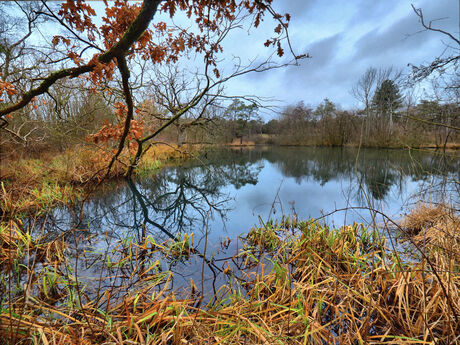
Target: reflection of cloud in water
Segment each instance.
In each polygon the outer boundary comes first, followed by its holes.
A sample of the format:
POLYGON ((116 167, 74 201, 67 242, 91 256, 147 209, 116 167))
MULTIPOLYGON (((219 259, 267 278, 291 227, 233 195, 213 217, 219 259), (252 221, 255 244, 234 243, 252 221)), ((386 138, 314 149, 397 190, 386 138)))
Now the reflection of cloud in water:
MULTIPOLYGON (((85 204, 82 226, 94 232, 110 232, 113 237, 122 237, 127 232, 139 238, 148 233, 166 239, 164 229, 171 233, 188 232, 201 233, 209 217, 210 238, 216 241, 222 236, 236 236, 247 231, 258 222, 258 214, 264 219, 268 216, 278 189, 282 180, 275 216, 279 216, 281 209, 288 213, 294 209, 302 217, 317 217, 336 208, 362 205, 382 208, 391 215, 398 213, 405 201, 422 186, 437 184, 436 190, 443 191, 453 188, 446 176, 458 176, 459 161, 436 154, 393 150, 361 149, 358 159, 356 149, 312 148, 281 148, 243 150, 220 150, 208 152, 206 157, 189 161, 183 166, 163 169, 154 177, 136 180, 136 193, 126 185, 113 191, 97 196, 85 204), (143 228, 146 216, 152 221, 143 228)), ((71 223, 77 223, 78 210, 61 210, 54 212, 55 221, 64 229, 71 223)), ((363 213, 347 217, 347 221, 360 221, 367 216, 363 213)), ((343 223, 344 215, 333 215, 332 220, 339 224, 343 223)))
MULTIPOLYGON (((407 201, 415 202, 414 194, 425 188, 427 192, 436 192, 438 198, 444 193, 458 202, 458 185, 452 182, 452 178, 459 179, 459 160, 430 153, 422 153, 397 150, 361 150, 357 159, 355 149, 309 148, 293 148, 274 147, 246 150, 220 150, 208 152, 206 157, 188 161, 182 166, 163 169, 155 176, 138 180, 131 186, 127 183, 96 196, 84 204, 83 217, 78 229, 86 229, 95 236, 79 246, 91 250, 95 258, 117 244, 118 240, 132 238, 134 242, 151 235, 157 243, 178 236, 180 232, 194 232, 196 249, 204 251, 204 230, 207 226, 209 231, 207 257, 220 258, 225 252, 218 253, 221 239, 225 237, 235 238, 259 223, 259 215, 265 222, 270 214, 275 218, 279 218, 282 212, 289 213, 296 212, 300 218, 317 217, 334 210, 349 206, 373 206, 392 216, 398 215, 407 201)), ((66 209, 56 209, 48 219, 46 229, 52 235, 74 227, 79 222, 80 208, 76 207, 66 209)), ((328 220, 336 225, 370 220, 369 210, 351 210, 331 215, 328 220)), ((184 276, 184 284, 188 285, 188 278, 198 272, 201 266, 201 258, 190 258, 186 266, 168 262, 167 270, 173 268, 184 276)), ((81 267, 87 276, 97 275, 102 268, 100 261, 89 269, 81 267)), ((69 243, 73 243, 74 237, 69 237, 69 243)), ((209 269, 206 274, 212 276, 209 269)))

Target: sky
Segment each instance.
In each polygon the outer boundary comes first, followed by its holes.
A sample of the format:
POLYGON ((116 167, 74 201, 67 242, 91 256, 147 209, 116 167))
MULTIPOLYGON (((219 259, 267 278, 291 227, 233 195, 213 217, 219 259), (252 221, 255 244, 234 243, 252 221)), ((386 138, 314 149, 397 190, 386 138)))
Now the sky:
MULTIPOLYGON (((419 32, 423 29, 411 6, 412 2, 416 8, 422 8, 426 20, 436 20, 432 26, 449 31, 458 37, 459 33, 459 0, 425 0, 421 1, 391 0, 327 0, 284 0, 274 2, 273 7, 281 13, 287 12, 291 14, 290 33, 291 39, 297 54, 308 53, 311 57, 300 62, 300 66, 292 66, 282 69, 254 75, 248 75, 228 85, 227 92, 234 94, 254 94, 278 99, 283 104, 292 104, 302 101, 308 105, 315 106, 327 97, 347 110, 360 106, 349 91, 368 67, 391 67, 409 72, 408 64, 428 63, 443 53, 449 40, 441 34, 427 31, 419 32)), ((228 50, 242 53, 246 56, 259 56, 263 50, 261 46, 266 38, 266 32, 259 30, 247 37, 239 34, 232 37, 233 42, 227 43, 228 50)))
MULTIPOLYGON (((459 24, 460 0, 278 0, 273 0, 273 8, 280 13, 290 13, 291 19, 289 30, 290 38, 296 54, 309 54, 310 58, 302 60, 298 65, 261 73, 252 73, 227 82, 226 92, 230 95, 254 95, 277 100, 270 104, 281 107, 302 101, 307 105, 315 107, 326 97, 344 109, 355 109, 361 106, 351 93, 352 88, 369 67, 401 69, 405 74, 410 71, 408 64, 416 65, 429 63, 444 52, 449 39, 440 33, 424 31, 418 18, 412 10, 411 3, 417 8, 422 8, 427 22, 434 19, 433 26, 459 36, 459 24)), ((233 66, 232 57, 237 55, 244 64, 251 60, 262 61, 270 51, 263 45, 273 32, 274 21, 267 18, 258 29, 252 29, 249 33, 247 28, 233 31, 225 40, 223 59, 218 65, 222 72, 229 72, 233 66)), ((193 26, 185 15, 179 16, 174 21, 181 26, 193 26)), ((103 2, 93 2, 97 13, 103 15, 103 2)), ((202 61, 200 57, 195 61, 185 61, 186 66, 200 65, 202 61)), ((168 20, 166 16, 157 14, 153 21, 168 20)), ((290 57, 287 53, 279 62, 283 62, 290 57)), ((277 115, 268 113, 264 118, 270 118, 277 115)), ((49 30, 58 32, 55 27, 49 30)))

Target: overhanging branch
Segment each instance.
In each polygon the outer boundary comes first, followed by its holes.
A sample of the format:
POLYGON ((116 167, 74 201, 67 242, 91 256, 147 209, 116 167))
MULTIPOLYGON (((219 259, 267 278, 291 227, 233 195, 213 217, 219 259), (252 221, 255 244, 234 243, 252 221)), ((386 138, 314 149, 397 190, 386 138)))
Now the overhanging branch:
MULTIPOLYGON (((148 27, 156 12, 161 0, 144 0, 141 11, 120 40, 106 52, 99 56, 98 61, 101 63, 107 64, 115 58, 126 54, 131 46, 140 38, 142 34, 148 27)), ((0 118, 24 107, 30 103, 33 98, 47 92, 50 87, 59 80, 68 77, 76 77, 89 72, 93 71, 96 65, 92 63, 77 67, 63 69, 52 73, 42 81, 39 86, 25 93, 18 102, 0 110, 0 118)))

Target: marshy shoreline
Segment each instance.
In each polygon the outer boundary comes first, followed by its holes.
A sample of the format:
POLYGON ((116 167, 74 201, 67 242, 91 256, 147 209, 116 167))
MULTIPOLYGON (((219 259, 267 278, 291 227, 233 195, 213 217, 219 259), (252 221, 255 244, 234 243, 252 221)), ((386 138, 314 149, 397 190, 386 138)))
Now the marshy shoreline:
POLYGON ((452 254, 459 246, 458 219, 450 213, 444 213, 439 221, 438 229, 446 219, 454 220, 455 229, 449 228, 433 242, 425 243, 419 260, 403 261, 390 240, 360 224, 332 229, 315 220, 301 221, 294 218, 284 218, 279 223, 272 221, 252 230, 242 238, 240 249, 227 261, 236 260, 240 263, 241 271, 230 270, 228 262, 214 262, 228 278, 228 282, 220 286, 215 295, 200 294, 199 282, 190 281, 189 295, 180 297, 167 287, 173 278, 171 272, 163 271, 154 253, 173 260, 185 260, 196 253, 193 246, 193 236, 185 234, 176 241, 158 243, 150 236, 139 243, 125 240, 115 245, 104 268, 106 274, 119 274, 121 280, 135 277, 129 289, 123 284, 101 288, 90 298, 84 284, 78 281, 78 271, 65 270, 71 263, 66 253, 68 246, 62 237, 48 243, 32 238, 24 239, 19 228, 13 225, 8 236, 2 235, 2 267, 27 277, 22 286, 10 282, 11 292, 3 291, 0 333, 6 344, 18 343, 45 344, 121 344, 130 343, 153 344, 193 344, 214 343, 237 344, 343 344, 370 343, 453 344, 459 342, 458 302, 460 283, 458 259, 452 254), (25 258, 35 252, 36 261, 27 263, 25 258), (23 264, 11 268, 12 259, 23 264))
MULTIPOLYGON (((78 190, 83 177, 93 175, 105 162, 94 162, 92 168, 85 172, 78 166, 88 158, 70 159, 69 154, 50 159, 17 161, 9 171, 17 171, 11 186, 24 182, 22 192, 27 198, 17 198, 3 183, 2 202, 3 214, 0 232, 1 294, 0 338, 4 344, 204 344, 346 344, 367 343, 458 344, 460 306, 459 225, 458 210, 446 204, 418 205, 401 223, 393 224, 399 231, 378 224, 364 225, 356 223, 334 228, 319 220, 280 215, 269 219, 233 241, 226 258, 216 258, 212 253, 194 243, 194 233, 180 233, 163 242, 143 231, 140 235, 113 240, 107 235, 108 246, 102 249, 85 245, 94 242, 91 229, 81 226, 50 234, 44 231, 49 209, 79 201, 86 190, 78 190), (206 268, 220 277, 215 289, 206 288, 203 275, 194 276, 178 289, 175 283, 174 263, 186 265, 193 260, 202 269, 206 268), (34 228, 22 221, 25 215, 32 215, 39 225, 34 228), (405 252, 400 251, 399 241, 404 241, 405 252), (52 166, 56 167, 46 174, 41 171, 52 166), (88 269, 98 273, 92 276, 86 274, 88 269)), ((184 164, 191 149, 166 146, 151 153, 139 166, 138 177, 156 174, 169 164, 184 164)), ((124 169, 117 165, 110 180, 101 184, 101 188, 115 188, 124 169)), ((282 149, 278 154, 286 156, 282 149)))

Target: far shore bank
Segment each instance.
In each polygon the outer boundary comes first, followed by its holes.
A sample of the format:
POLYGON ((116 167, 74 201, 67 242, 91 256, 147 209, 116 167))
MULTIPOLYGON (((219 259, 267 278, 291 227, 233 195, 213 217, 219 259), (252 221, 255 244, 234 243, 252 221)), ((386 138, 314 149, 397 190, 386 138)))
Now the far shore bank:
MULTIPOLYGON (((207 144, 210 146, 238 147, 266 146, 293 147, 323 147, 346 148, 359 148, 386 149, 419 149, 442 150, 460 150, 460 143, 450 143, 445 146, 437 146, 434 144, 430 144, 418 146, 398 145, 392 145, 372 146, 355 144, 335 145, 322 145, 303 143, 296 143, 290 144, 276 143, 265 141, 253 141, 250 140, 241 142, 243 143, 235 142, 220 144, 207 144)), ((194 145, 193 142, 189 144, 194 145)))

